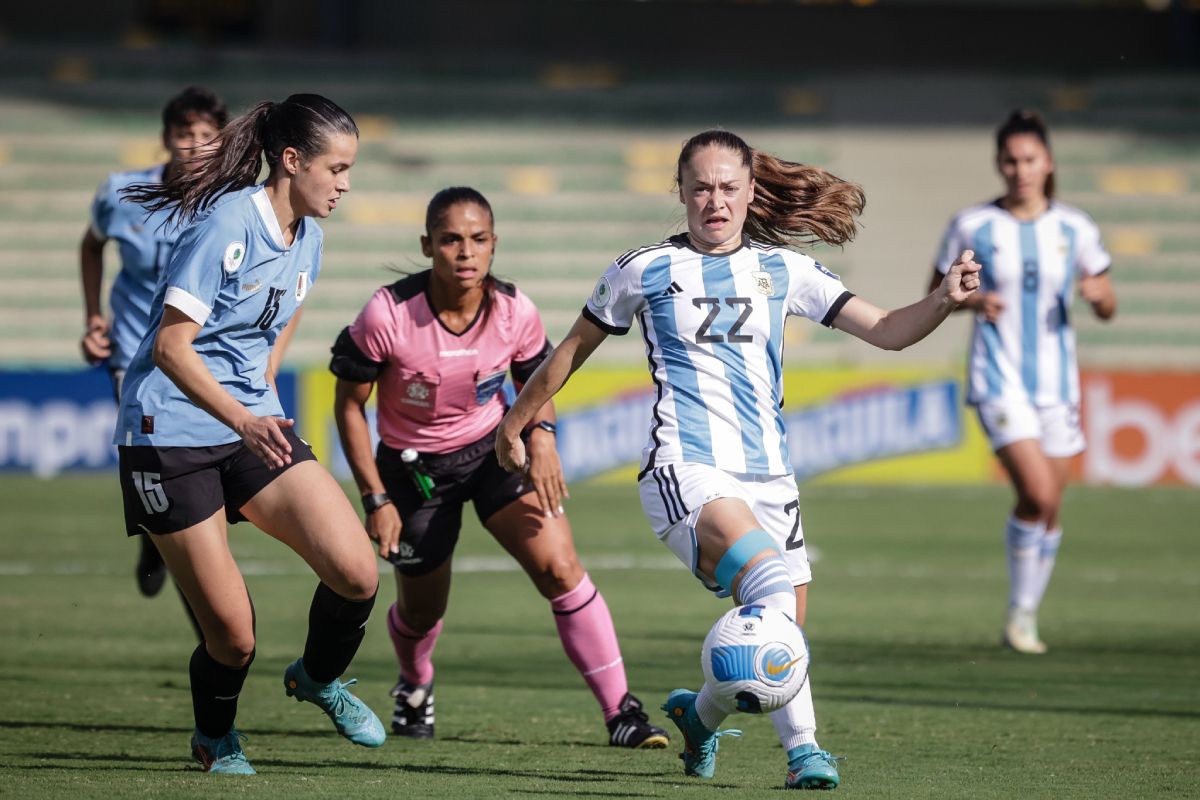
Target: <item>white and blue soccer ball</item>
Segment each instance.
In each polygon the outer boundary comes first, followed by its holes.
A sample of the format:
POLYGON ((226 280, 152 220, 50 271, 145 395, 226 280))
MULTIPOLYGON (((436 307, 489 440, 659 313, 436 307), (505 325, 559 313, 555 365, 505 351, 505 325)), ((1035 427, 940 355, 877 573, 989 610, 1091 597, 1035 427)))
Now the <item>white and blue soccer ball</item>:
POLYGON ((710 690, 731 710, 753 713, 769 713, 783 707, 797 695, 808 678, 809 652, 802 630, 790 616, 777 609, 752 604, 735 607, 716 621, 705 639, 702 650, 702 669, 710 690))

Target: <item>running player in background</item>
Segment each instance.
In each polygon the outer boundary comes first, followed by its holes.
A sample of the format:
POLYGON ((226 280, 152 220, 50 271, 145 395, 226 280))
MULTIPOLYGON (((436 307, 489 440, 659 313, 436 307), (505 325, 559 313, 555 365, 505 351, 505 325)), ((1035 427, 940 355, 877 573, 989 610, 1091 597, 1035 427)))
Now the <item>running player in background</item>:
POLYGON ((386 737, 379 719, 339 681, 361 643, 377 590, 378 574, 369 538, 342 491, 285 419, 273 382, 303 303, 320 270, 323 233, 311 217, 327 218, 350 187, 349 174, 358 150, 358 129, 348 113, 324 97, 299 93, 280 103, 264 102, 231 123, 193 173, 180 172, 164 183, 136 184, 126 191, 132 200, 184 220, 199 217, 179 238, 151 305, 156 313, 126 375, 116 433, 128 533, 150 533, 205 634, 189 662, 195 726, 191 751, 206 771, 253 775, 234 725, 238 698, 255 652, 255 611, 227 540, 227 524, 246 519, 299 554, 321 580, 311 601, 304 654, 285 669, 286 694, 316 704, 330 717, 339 733, 359 745, 375 747, 386 737), (269 172, 265 182, 255 185, 265 156, 269 172))
POLYGON ((620 649, 607 605, 578 560, 560 499, 567 492, 557 452, 553 404, 543 403, 523 431, 533 461, 527 478, 503 472, 495 459, 495 429, 506 408, 502 389, 508 370, 519 388, 551 350, 535 305, 511 284, 497 280, 490 271, 497 241, 491 204, 475 189, 454 186, 437 193, 428 204, 421 248, 433 266, 378 290, 334 345, 331 369, 337 377, 335 411, 342 444, 363 499, 368 534, 378 542, 379 555, 394 565, 399 602, 389 608, 388 627, 400 666, 392 728, 399 735, 429 739, 435 734, 432 651, 442 630, 451 582, 451 558, 460 533, 463 507, 470 500, 481 523, 517 561, 549 604, 565 651, 596 697, 606 722, 610 746, 662 749, 669 742, 665 731, 650 724, 638 698, 629 693, 620 649), (374 459, 364 408, 376 384, 380 443, 374 459))
MULTIPOLYGON (((637 318, 643 334, 657 397, 639 479, 640 500, 656 534, 710 590, 733 596, 737 603, 775 606, 804 624, 810 570, 800 521, 799 502, 781 415, 783 329, 787 315, 798 315, 847 332, 881 348, 897 350, 917 342, 938 326, 977 287, 977 266, 966 251, 927 299, 896 311, 884 311, 848 292, 838 277, 785 245, 818 239, 838 246, 852 239, 865 198, 860 188, 817 168, 789 162, 754 150, 733 133, 714 129, 687 140, 678 158, 676 180, 687 217, 687 231, 660 243, 626 252, 607 269, 569 334, 527 382, 496 434, 498 457, 505 469, 522 470, 527 458, 520 432, 609 334, 625 335, 637 318)), ((818 747, 810 679, 794 701, 770 715, 789 759, 785 787, 832 789, 840 783, 835 757, 818 747)), ((731 711, 704 687, 698 692, 672 691, 663 707, 684 735, 684 773, 708 779, 713 775, 720 723, 731 711)))
POLYGON ((1068 317, 1074 287, 1100 320, 1110 320, 1116 312, 1116 294, 1108 273, 1111 261, 1094 222, 1082 211, 1054 200, 1054 162, 1044 121, 1032 111, 1014 111, 996 132, 997 166, 1006 188, 1000 199, 965 209, 952 219, 937 255, 931 286, 940 283, 960 248, 972 248, 981 266, 982 289, 962 305, 977 315, 969 353, 967 402, 975 406, 982 426, 1016 490, 1017 500, 1004 530, 1011 583, 1003 642, 1017 652, 1037 654, 1047 651, 1037 629, 1037 611, 1051 577, 1062 536, 1059 512, 1072 458, 1086 449, 1079 416, 1080 391, 1074 333, 1068 317))
MULTIPOLYGON (((144 169, 110 174, 98 190, 92 203, 91 220, 80 245, 81 280, 85 312, 85 332, 80 343, 84 358, 91 364, 105 363, 111 376, 114 396, 119 400, 121 381, 148 328, 157 278, 165 267, 180 228, 167 222, 169 211, 151 212, 121 197, 121 190, 135 183, 160 183, 183 171, 193 170, 204 147, 215 139, 228 120, 224 102, 210 89, 193 85, 171 99, 163 109, 161 141, 168 154, 167 163, 144 169), (109 307, 111 323, 102 311, 103 249, 109 239, 117 242, 121 265, 111 288, 109 307)), ((164 583, 167 571, 150 536, 139 536, 140 552, 135 572, 138 588, 147 598, 158 594, 164 583)))

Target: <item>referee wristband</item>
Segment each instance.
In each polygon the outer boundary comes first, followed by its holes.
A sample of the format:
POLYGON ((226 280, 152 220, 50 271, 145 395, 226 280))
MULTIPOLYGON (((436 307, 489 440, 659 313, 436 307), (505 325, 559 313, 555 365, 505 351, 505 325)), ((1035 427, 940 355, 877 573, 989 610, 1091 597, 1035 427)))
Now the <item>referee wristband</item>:
POLYGON ((385 493, 364 494, 361 499, 365 513, 369 516, 384 506, 392 503, 390 497, 385 493))
POLYGON ((530 434, 537 429, 545 430, 553 435, 557 435, 557 427, 555 423, 547 420, 541 420, 527 428, 526 435, 530 434))

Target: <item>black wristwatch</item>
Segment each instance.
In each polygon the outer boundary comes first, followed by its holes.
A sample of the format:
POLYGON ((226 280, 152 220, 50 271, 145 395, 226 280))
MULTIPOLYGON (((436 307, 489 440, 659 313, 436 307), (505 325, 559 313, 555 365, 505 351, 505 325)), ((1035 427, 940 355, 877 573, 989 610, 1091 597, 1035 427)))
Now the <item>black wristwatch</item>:
POLYGON ((547 431, 553 435, 557 435, 557 427, 555 423, 547 420, 541 420, 530 426, 528 432, 531 433, 535 429, 541 429, 547 431))
POLYGON ((364 510, 367 515, 371 515, 380 508, 392 502, 389 496, 385 493, 364 494, 361 499, 364 510))

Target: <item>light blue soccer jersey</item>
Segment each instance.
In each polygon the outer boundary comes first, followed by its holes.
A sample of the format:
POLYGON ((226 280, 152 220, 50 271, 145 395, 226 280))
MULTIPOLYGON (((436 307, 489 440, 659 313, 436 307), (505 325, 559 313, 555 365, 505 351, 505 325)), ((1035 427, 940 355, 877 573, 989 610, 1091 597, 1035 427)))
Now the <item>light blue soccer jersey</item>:
POLYGON ((779 476, 792 473, 781 410, 783 403, 782 358, 784 325, 787 315, 798 315, 830 325, 852 295, 837 277, 812 259, 785 248, 763 245, 746 238, 738 251, 710 256, 693 249, 685 233, 663 242, 626 253, 611 264, 584 307, 584 316, 609 333, 625 334, 637 319, 645 340, 650 370, 657 391, 649 440, 643 452, 642 470, 674 463, 704 463, 732 473, 779 476))
POLYGON ((160 183, 165 168, 161 165, 152 168, 111 174, 99 188, 92 203, 90 228, 99 241, 116 240, 122 264, 112 285, 110 300, 112 354, 107 361, 110 368, 126 370, 149 326, 152 315, 151 305, 158 277, 167 265, 171 249, 180 232, 180 227, 168 222, 169 210, 150 212, 119 194, 122 189, 136 183, 160 183))
POLYGON ((1005 307, 994 324, 977 313, 969 357, 967 402, 974 404, 988 401, 1024 399, 1036 406, 1079 403, 1080 393, 1074 332, 1068 319, 1076 277, 1100 275, 1110 267, 1111 258, 1103 246, 1097 225, 1082 211, 1055 201, 1037 220, 1021 221, 995 202, 969 207, 958 214, 949 224, 935 263, 938 270, 945 274, 963 249, 972 249, 981 267, 981 291, 998 293, 1005 307))
POLYGON ((152 352, 164 304, 177 308, 202 327, 192 346, 222 387, 257 416, 284 416, 280 401, 265 379, 269 355, 276 337, 300 307, 319 272, 323 234, 312 218, 302 218, 291 246, 285 246, 282 231, 262 185, 225 195, 205 216, 183 232, 175 246, 165 276, 160 282, 153 303, 155 310, 150 329, 126 373, 115 440, 116 444, 197 447, 237 442, 238 434, 197 406, 153 363, 152 352))

